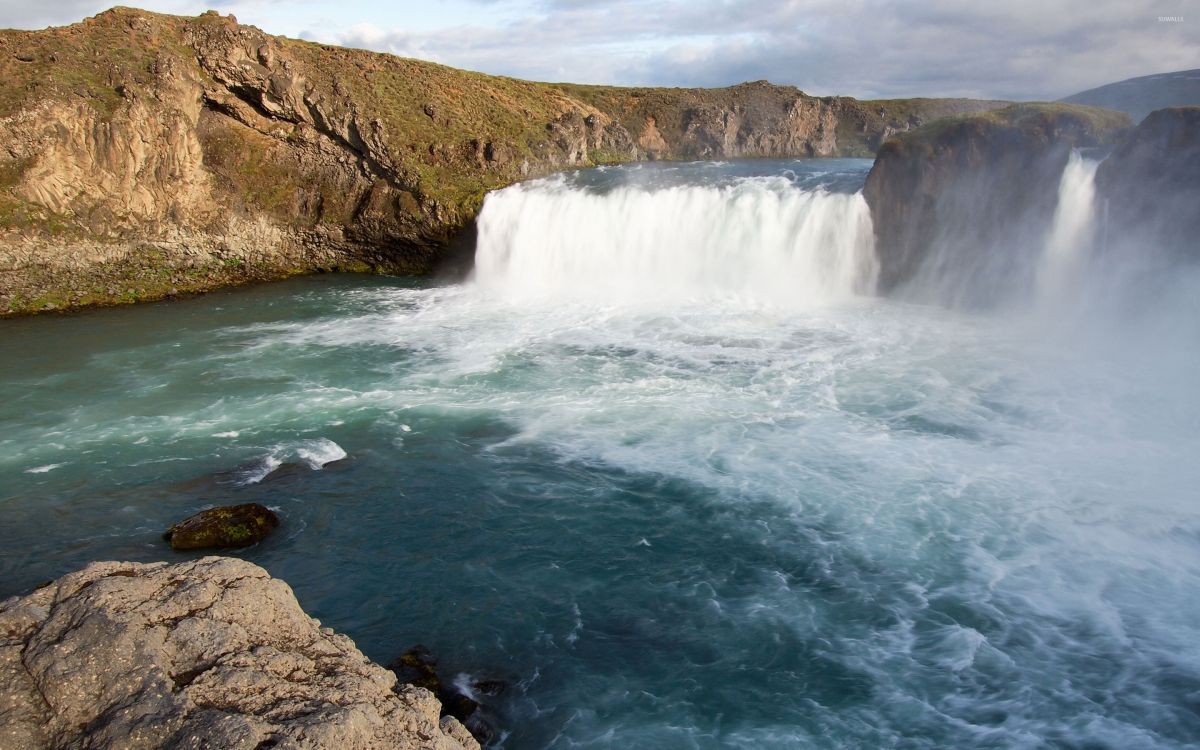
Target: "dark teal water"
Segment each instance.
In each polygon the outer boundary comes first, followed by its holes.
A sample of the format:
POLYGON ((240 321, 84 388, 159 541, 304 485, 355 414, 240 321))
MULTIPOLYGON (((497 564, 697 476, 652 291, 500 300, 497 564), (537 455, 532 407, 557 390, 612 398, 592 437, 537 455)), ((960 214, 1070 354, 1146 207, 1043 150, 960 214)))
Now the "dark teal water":
POLYGON ((1090 333, 1061 318, 973 316, 861 297, 788 305, 738 294, 600 303, 569 292, 559 299, 517 299, 481 285, 434 286, 394 279, 339 276, 301 279, 166 304, 0 322, 0 595, 16 594, 96 559, 176 560, 158 536, 167 525, 212 503, 261 502, 279 509, 283 527, 243 556, 290 582, 304 608, 384 663, 419 641, 452 673, 506 679, 512 687, 488 706, 508 748, 1189 747, 1200 741, 1200 511, 1194 325, 1175 315, 1176 330, 1090 333))

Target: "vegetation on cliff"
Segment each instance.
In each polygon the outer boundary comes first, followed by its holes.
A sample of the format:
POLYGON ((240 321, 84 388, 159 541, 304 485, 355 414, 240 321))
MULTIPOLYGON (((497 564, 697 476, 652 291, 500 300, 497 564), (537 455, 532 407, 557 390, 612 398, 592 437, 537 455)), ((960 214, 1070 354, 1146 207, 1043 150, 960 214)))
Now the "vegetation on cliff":
POLYGON ((393 56, 274 37, 212 12, 191 19, 117 8, 72 26, 35 32, 0 31, 0 279, 0 313, 149 299, 243 281, 332 268, 426 274, 476 213, 487 190, 560 169, 633 160, 867 154, 885 138, 947 112, 996 107, 999 103, 946 100, 863 102, 841 97, 815 98, 796 89, 759 82, 721 89, 645 89, 536 83, 480 74, 393 56))

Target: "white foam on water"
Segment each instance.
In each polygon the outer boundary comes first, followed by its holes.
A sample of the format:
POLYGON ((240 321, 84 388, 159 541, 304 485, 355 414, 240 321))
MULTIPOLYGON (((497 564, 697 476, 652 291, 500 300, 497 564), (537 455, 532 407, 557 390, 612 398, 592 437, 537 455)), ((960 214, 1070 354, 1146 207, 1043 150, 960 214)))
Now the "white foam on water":
POLYGON ((25 473, 32 474, 46 473, 52 471, 65 465, 64 463, 57 463, 53 464, 49 464, 31 468, 25 470, 25 473))
POLYGON ((295 448, 296 456, 306 463, 312 470, 319 470, 328 464, 346 458, 348 454, 343 448, 333 441, 326 438, 321 438, 314 440, 306 441, 295 448))
POLYGON ((255 465, 243 472, 240 478, 240 483, 244 485, 256 484, 260 482, 283 464, 282 459, 273 454, 268 454, 257 461, 255 465))
POLYGON ((344 459, 348 456, 347 452, 335 442, 326 438, 319 438, 291 444, 277 446, 241 474, 240 483, 246 485, 259 483, 286 462, 294 460, 302 462, 314 471, 319 471, 330 463, 344 459))

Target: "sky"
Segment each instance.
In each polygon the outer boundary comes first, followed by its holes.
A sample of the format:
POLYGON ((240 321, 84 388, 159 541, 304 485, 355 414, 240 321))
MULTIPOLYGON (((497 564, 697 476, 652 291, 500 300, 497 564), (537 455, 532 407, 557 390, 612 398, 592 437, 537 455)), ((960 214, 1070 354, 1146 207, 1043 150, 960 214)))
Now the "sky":
MULTIPOLYGON (((195 15, 211 8, 274 34, 382 51, 468 69, 535 80, 626 85, 723 86, 754 79, 792 85, 816 95, 841 94, 869 98, 936 96, 1050 100, 1129 77, 1200 67, 1200 0, 1015 0, 987 2, 960 0, 567 0, 457 0, 383 3, 365 0, 125 0, 151 11, 195 15)), ((0 0, 0 27, 33 28, 72 23, 108 8, 113 3, 90 0, 0 0)))

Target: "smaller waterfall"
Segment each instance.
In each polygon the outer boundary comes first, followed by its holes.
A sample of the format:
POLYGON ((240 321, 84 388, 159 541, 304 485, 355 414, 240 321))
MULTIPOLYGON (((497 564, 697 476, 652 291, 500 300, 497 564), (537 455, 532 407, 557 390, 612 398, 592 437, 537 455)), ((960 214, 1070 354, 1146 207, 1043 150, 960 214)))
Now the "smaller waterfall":
POLYGON ((1063 172, 1058 193, 1058 202, 1036 273, 1038 298, 1046 302, 1061 299, 1083 275, 1096 234, 1095 209, 1095 189, 1094 178, 1099 163, 1082 157, 1073 151, 1063 172))

